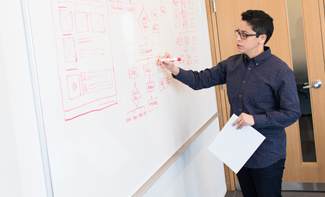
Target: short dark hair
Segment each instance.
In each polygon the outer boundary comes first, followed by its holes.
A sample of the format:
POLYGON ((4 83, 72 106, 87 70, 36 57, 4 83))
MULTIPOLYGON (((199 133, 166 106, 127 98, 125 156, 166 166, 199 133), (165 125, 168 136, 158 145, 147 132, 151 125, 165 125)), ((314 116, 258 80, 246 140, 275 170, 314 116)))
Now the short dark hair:
POLYGON ((252 30, 257 33, 256 37, 258 37, 263 34, 266 34, 267 37, 265 43, 263 44, 266 44, 271 37, 273 33, 274 28, 273 23, 273 18, 272 18, 267 14, 263 11, 259 10, 247 10, 247 11, 242 13, 241 16, 242 16, 242 20, 245 21, 252 26, 252 30))

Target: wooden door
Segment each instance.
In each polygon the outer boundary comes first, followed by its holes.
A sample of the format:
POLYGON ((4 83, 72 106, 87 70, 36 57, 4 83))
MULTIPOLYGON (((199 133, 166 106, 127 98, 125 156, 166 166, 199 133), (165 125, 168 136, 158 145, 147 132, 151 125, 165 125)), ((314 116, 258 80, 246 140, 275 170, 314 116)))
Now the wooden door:
MULTIPOLYGON (((241 19, 241 13, 249 9, 258 9, 263 10, 271 16, 274 20, 275 29, 272 37, 267 44, 271 49, 272 53, 279 57, 288 64, 290 68, 295 69, 291 47, 297 47, 292 45, 292 38, 290 41, 290 33, 287 8, 287 0, 226 0, 215 0, 215 7, 212 0, 206 0, 210 32, 211 46, 214 59, 213 63, 224 60, 230 56, 238 53, 236 46, 236 38, 233 31, 238 28, 238 24, 241 19)), ((325 138, 325 122, 322 114, 325 110, 325 85, 317 89, 313 88, 309 89, 310 93, 310 107, 311 119, 313 130, 313 134, 309 134, 309 138, 314 138, 314 149, 316 156, 316 161, 304 161, 304 157, 303 149, 309 151, 310 143, 306 143, 302 137, 307 134, 301 134, 301 130, 306 129, 303 123, 304 119, 297 122, 286 129, 287 137, 287 155, 286 168, 284 174, 284 182, 312 182, 314 183, 325 182, 325 143, 321 143, 325 138)), ((297 4, 301 3, 302 9, 303 33, 306 35, 304 40, 306 51, 306 68, 308 72, 308 81, 311 85, 315 80, 319 80, 325 83, 324 74, 324 51, 325 41, 321 38, 325 38, 324 15, 324 4, 323 0, 298 0, 297 4)), ((230 109, 226 93, 226 89, 221 86, 216 88, 217 93, 219 113, 223 116, 220 120, 221 128, 230 117, 230 109)), ((236 175, 226 166, 225 171, 228 190, 235 190, 235 185, 236 175)), ((301 89, 303 85, 298 84, 298 88, 301 89)), ((303 104, 302 108, 306 107, 303 104)))
POLYGON ((324 116, 325 106, 325 87, 305 89, 302 87, 317 81, 325 82, 324 61, 324 16, 324 4, 323 0, 287 0, 288 12, 291 33, 291 41, 293 62, 293 66, 296 76, 302 114, 298 124, 294 125, 294 132, 287 131, 288 140, 287 153, 287 159, 284 177, 284 182, 315 183, 325 183, 325 120, 324 116), (291 16, 300 9, 301 7, 301 17, 296 18, 296 20, 290 20, 291 16), (301 76, 299 64, 305 64, 305 69, 304 73, 307 78, 301 76), (305 52, 296 50, 302 48, 305 43, 305 52), (304 43, 298 45, 296 40, 302 40, 304 43), (303 56, 305 56, 305 61, 301 61, 303 56))

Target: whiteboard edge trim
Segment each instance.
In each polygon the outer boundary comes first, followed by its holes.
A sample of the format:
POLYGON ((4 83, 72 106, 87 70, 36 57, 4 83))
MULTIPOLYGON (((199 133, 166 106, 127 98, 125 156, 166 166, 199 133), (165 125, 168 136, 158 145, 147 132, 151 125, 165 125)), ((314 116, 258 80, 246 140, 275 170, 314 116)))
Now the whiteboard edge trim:
POLYGON ((43 116, 42 112, 42 108, 39 89, 37 77, 37 71, 35 59, 35 55, 33 45, 32 33, 27 0, 21 0, 21 6, 23 18, 24 27, 26 42, 26 47, 28 55, 28 62, 30 69, 31 80, 34 98, 35 113, 37 118, 37 125, 39 137, 43 167, 45 182, 46 192, 48 197, 54 197, 53 190, 49 160, 46 139, 45 130, 43 116))
POLYGON ((143 196, 156 181, 163 175, 166 171, 183 153, 207 128, 219 115, 217 111, 207 122, 180 147, 164 164, 147 180, 132 196, 135 197, 139 197, 143 196))

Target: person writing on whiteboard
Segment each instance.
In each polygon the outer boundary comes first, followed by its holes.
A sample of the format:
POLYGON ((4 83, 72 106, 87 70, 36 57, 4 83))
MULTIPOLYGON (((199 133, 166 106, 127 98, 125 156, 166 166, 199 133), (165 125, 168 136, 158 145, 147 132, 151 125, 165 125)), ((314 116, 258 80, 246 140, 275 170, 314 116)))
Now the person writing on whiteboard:
MULTIPOLYGON (((157 62, 171 72, 174 78, 182 82, 195 90, 212 87, 218 85, 227 84, 227 92, 232 114, 235 114, 240 117, 233 123, 233 126, 237 124, 237 130, 247 125, 252 126, 267 138, 264 141, 237 174, 237 175, 244 197, 253 197, 258 196, 262 197, 281 196, 281 185, 286 156, 286 137, 285 128, 297 121, 300 116, 300 109, 294 74, 287 64, 271 53, 271 49, 265 45, 271 37, 274 29, 273 20, 270 16, 263 11, 257 10, 248 10, 241 14, 242 18, 235 33, 237 40, 237 47, 240 54, 232 56, 225 60, 220 62, 214 67, 203 70, 199 72, 190 70, 186 71, 176 66, 173 61, 164 60, 157 62)), ((173 57, 167 52, 163 58, 164 59, 173 57)))

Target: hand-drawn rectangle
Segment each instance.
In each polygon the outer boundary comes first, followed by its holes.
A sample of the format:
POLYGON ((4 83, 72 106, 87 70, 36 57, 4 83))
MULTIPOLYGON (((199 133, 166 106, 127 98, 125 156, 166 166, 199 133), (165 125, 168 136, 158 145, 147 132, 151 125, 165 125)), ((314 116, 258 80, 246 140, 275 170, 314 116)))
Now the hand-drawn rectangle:
POLYGON ((146 84, 147 86, 146 85, 147 89, 147 92, 152 92, 156 90, 155 82, 153 81, 151 82, 150 82, 146 84))
POLYGON ((113 88, 113 79, 112 70, 104 70, 106 71, 87 72, 81 73, 81 78, 83 94, 87 94, 102 90, 109 89, 113 88))
POLYGON ((105 33, 105 32, 104 15, 101 13, 90 13, 90 17, 91 27, 93 32, 104 33, 105 33))
POLYGON ((59 9, 61 10, 59 10, 61 29, 64 31, 73 31, 73 21, 72 12, 68 10, 59 9))
POLYGON ((150 112, 158 108, 159 107, 158 104, 158 100, 159 99, 155 98, 150 100, 147 102, 148 107, 148 111, 150 112))
POLYGON ((139 76, 138 68, 136 66, 135 68, 129 69, 129 78, 132 79, 133 79, 139 76))
POLYGON ((154 74, 154 69, 153 64, 149 64, 151 63, 148 64, 143 66, 144 74, 144 76, 153 76, 154 74))
POLYGON ((103 5, 103 0, 94 0, 94 5, 98 7, 102 7, 103 5))
POLYGON ((154 55, 154 46, 152 43, 150 44, 140 46, 140 54, 142 55, 146 55, 146 56, 150 55, 154 55))
POLYGON ((136 4, 132 3, 125 3, 125 5, 126 13, 130 14, 134 14, 135 16, 136 12, 136 4))
POLYGON ((65 62, 75 62, 77 61, 76 52, 75 44, 75 40, 76 39, 68 37, 70 38, 63 38, 63 48, 65 60, 65 62))
POLYGON ((91 0, 81 0, 83 6, 84 5, 89 5, 90 7, 91 3, 91 0))
POLYGON ((88 16, 86 12, 75 12, 75 20, 76 28, 77 32, 87 32, 89 31, 88 22, 88 16))
POLYGON ((69 2, 73 4, 78 5, 78 0, 69 0, 69 2))
POLYGON ((67 83, 69 95, 69 99, 72 100, 80 96, 81 96, 81 90, 80 83, 80 79, 78 74, 74 75, 68 75, 67 78, 67 83))
POLYGON ((124 2, 122 1, 110 1, 110 7, 113 14, 124 14, 124 2))

